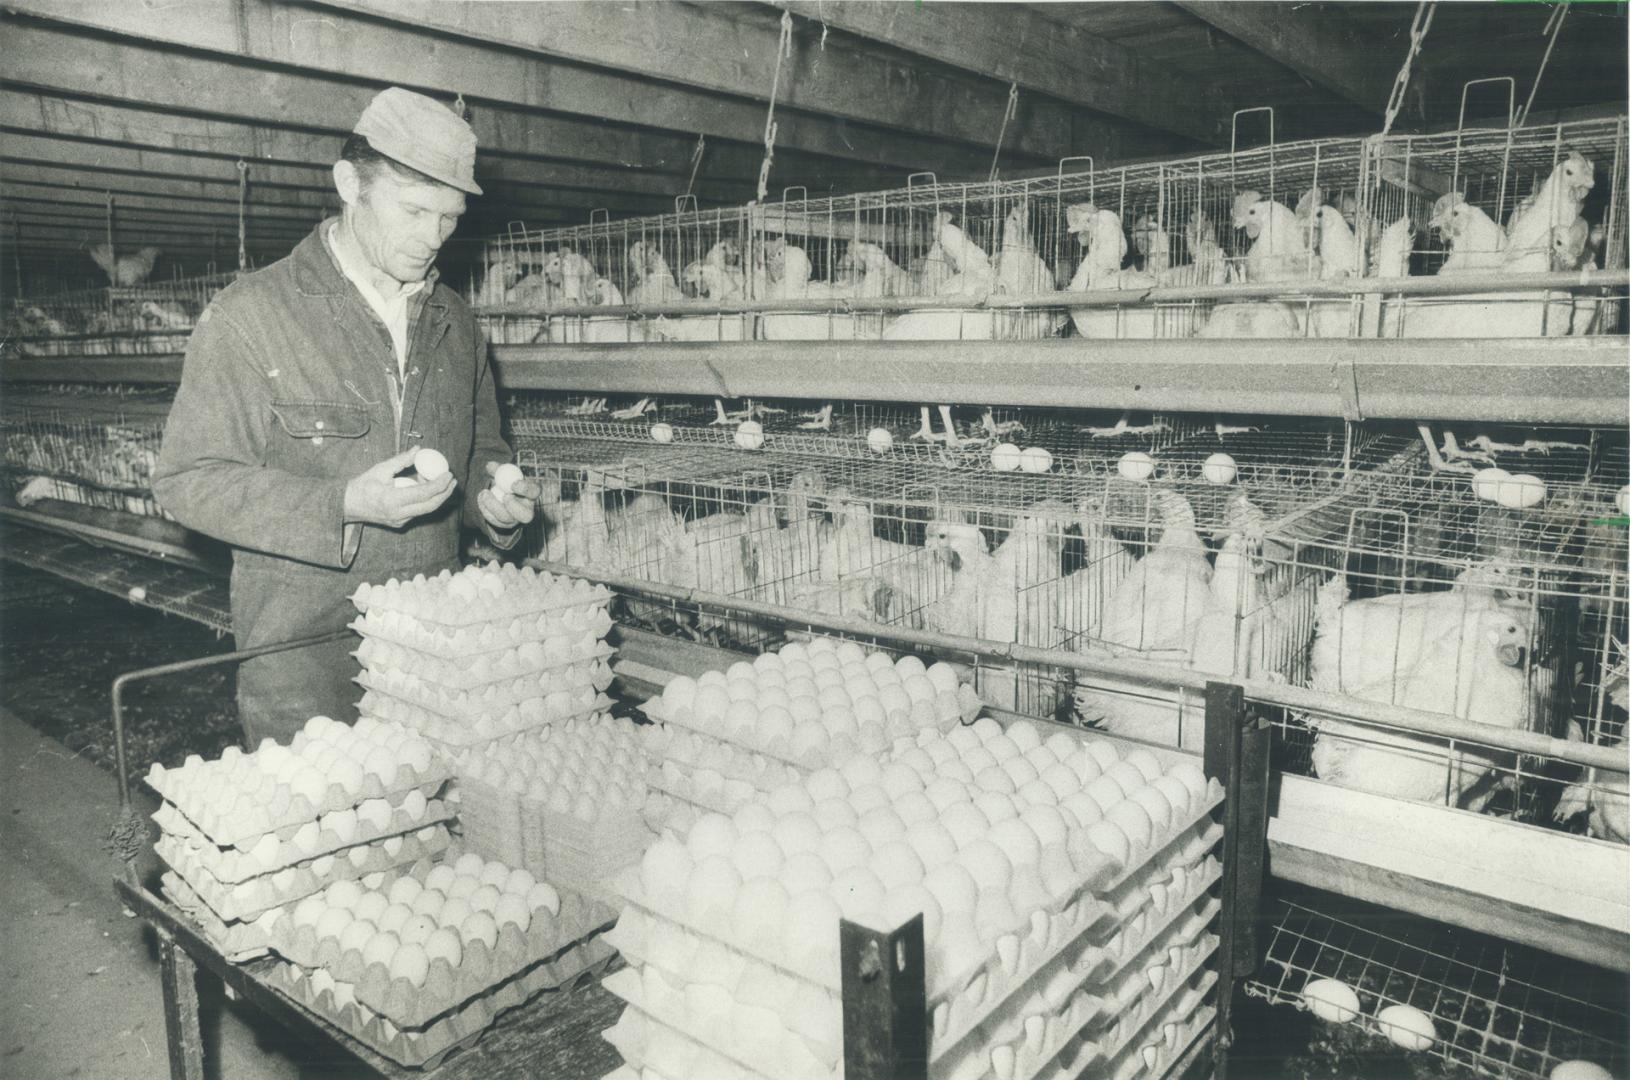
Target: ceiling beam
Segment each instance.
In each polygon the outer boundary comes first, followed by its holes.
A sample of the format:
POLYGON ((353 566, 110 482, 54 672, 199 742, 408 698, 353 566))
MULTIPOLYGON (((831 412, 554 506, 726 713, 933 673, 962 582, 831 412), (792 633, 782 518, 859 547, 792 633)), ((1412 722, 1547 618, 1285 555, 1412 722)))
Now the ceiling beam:
MULTIPOLYGON (((517 121, 536 120, 539 110, 647 130, 693 132, 749 146, 763 141, 764 109, 757 104, 577 66, 552 64, 534 55, 522 55, 432 33, 349 16, 327 8, 320 12, 258 0, 226 4, 204 0, 183 0, 166 7, 162 20, 143 7, 81 0, 13 0, 4 9, 90 41, 90 34, 106 34, 122 44, 141 42, 174 56, 182 48, 197 57, 234 64, 230 74, 217 70, 215 81, 235 92, 258 84, 265 73, 278 76, 270 100, 292 102, 297 94, 282 87, 291 72, 305 72, 328 83, 329 96, 315 103, 332 123, 351 124, 378 86, 396 84, 445 97, 463 93, 479 136, 483 134, 483 116, 490 111, 509 110, 517 121)), ((855 137, 838 121, 789 116, 780 136, 782 148, 899 170, 935 169, 949 173, 979 169, 983 151, 948 144, 944 138, 901 133, 891 138, 855 137)), ((625 155, 630 152, 626 132, 608 131, 625 155)), ((175 77, 163 69, 142 73, 161 80, 175 77)), ((130 76, 105 80, 130 86, 130 76)), ((689 163, 689 144, 681 158, 671 164, 689 163)))
POLYGON ((879 3, 868 0, 777 0, 777 4, 816 23, 1004 82, 1083 108, 1210 145, 1219 143, 1230 108, 1214 88, 1143 60, 1136 52, 1074 26, 1058 22, 1013 4, 945 3, 879 3))
MULTIPOLYGON (((187 115, 117 103, 13 89, 0 89, 0 125, 62 139, 256 163, 299 165, 327 168, 339 157, 344 128, 336 125, 333 131, 294 130, 263 124, 187 115)), ((636 170, 619 163, 572 161, 560 156, 524 156, 485 146, 479 148, 477 172, 484 185, 487 181, 604 191, 610 188, 670 200, 683 189, 689 171, 636 170)), ((706 189, 700 202, 746 203, 754 194, 757 178, 725 176, 718 171, 719 154, 706 154, 697 179, 706 189)))
POLYGON ((1335 14, 1314 7, 1304 10, 1288 4, 1225 2, 1218 0, 1176 0, 1177 6, 1257 52, 1352 103, 1379 115, 1385 111, 1402 53, 1382 45, 1335 14))
MULTIPOLYGON (((828 117, 986 148, 994 144, 1008 106, 1006 90, 987 81, 928 70, 899 58, 849 49, 826 48, 820 28, 805 26, 792 36, 791 55, 778 63, 780 26, 737 4, 633 0, 614 4, 589 0, 562 0, 543 9, 528 4, 450 4, 434 0, 313 0, 312 6, 370 16, 396 24, 607 70, 750 101, 749 117, 762 130, 764 108, 780 67, 777 108, 778 144, 815 147, 804 128, 829 123, 828 117)), ((1007 124, 1006 145, 1017 153, 1052 160, 1067 155, 1068 122, 1059 109, 1027 108, 1007 124)), ((739 102, 713 97, 707 108, 735 109, 739 102)), ((576 78, 598 80, 600 76, 579 68, 576 78)))
MULTIPOLYGON (((215 125, 220 121, 295 134, 343 138, 377 88, 312 73, 256 67, 128 39, 114 40, 36 21, 0 18, 8 50, 0 84, 18 91, 139 110, 166 113, 215 125)), ((695 138, 618 127, 605 123, 543 115, 537 111, 488 105, 476 110, 470 119, 483 146, 504 148, 513 159, 565 160, 669 179, 675 195, 683 191, 692 166, 695 138)), ((763 151, 709 139, 702 170, 756 180, 763 151)), ((837 163, 835 169, 821 159, 789 153, 777 157, 791 168, 817 170, 854 183, 859 190, 887 185, 879 177, 893 176, 852 163, 837 163)), ((488 155, 478 155, 478 169, 488 155)))

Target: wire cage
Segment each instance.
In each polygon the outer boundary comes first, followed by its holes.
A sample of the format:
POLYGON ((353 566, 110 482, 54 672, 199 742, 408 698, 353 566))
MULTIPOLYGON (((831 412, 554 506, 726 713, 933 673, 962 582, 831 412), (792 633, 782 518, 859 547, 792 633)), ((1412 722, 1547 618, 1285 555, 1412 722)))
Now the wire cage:
MULTIPOLYGON (((1376 1015, 1389 1006, 1405 1005, 1429 1016, 1437 1037, 1422 1051, 1475 1075, 1520 1080, 1544 1080, 1564 1061, 1592 1061, 1609 1075, 1622 1075, 1630 1059, 1623 1020, 1627 1006, 1621 978, 1517 945, 1446 926, 1406 920, 1360 905, 1298 893, 1295 898, 1277 901, 1264 967, 1243 986, 1247 994, 1270 1004, 1309 1008, 1304 992, 1312 982, 1328 978, 1345 984, 1357 994, 1361 1013, 1333 1026, 1332 1039, 1345 1042, 1369 1038, 1383 1046, 1388 1032, 1376 1015)), ((1353 1045, 1349 1049, 1364 1053, 1370 1047, 1353 1045)))
POLYGON ((525 309, 527 314, 481 314, 488 338, 495 343, 622 343, 655 340, 734 341, 755 337, 754 316, 706 311, 708 305, 762 299, 766 291, 762 252, 755 248, 747 223, 749 208, 698 209, 693 198, 679 198, 674 213, 614 221, 597 211, 586 225, 529 231, 520 222, 484 245, 483 266, 471 286, 471 302, 478 308, 525 309), (552 314, 553 309, 665 305, 694 301, 700 312, 649 319, 622 314, 552 314))
POLYGON ((15 501, 25 508, 42 499, 54 499, 146 516, 168 517, 151 497, 150 478, 155 465, 168 409, 167 393, 141 389, 78 384, 44 393, 8 394, 0 411, 0 430, 4 437, 3 467, 15 501))
POLYGON ((78 290, 16 301, 7 318, 7 333, 15 338, 14 346, 21 355, 144 355, 182 351, 198 316, 217 292, 237 278, 236 271, 150 282, 137 286, 78 290))
MULTIPOLYGON (((1374 231, 1391 228, 1409 238, 1401 268, 1413 275, 1514 274, 1626 267, 1626 117, 1458 130, 1430 135, 1395 134, 1373 138, 1365 164, 1364 212, 1374 231)), ((1381 336, 1438 337, 1525 337, 1605 334, 1622 330, 1623 297, 1513 291, 1437 297, 1394 298, 1385 303, 1370 329, 1381 336)), ((1509 79, 1483 80, 1508 86, 1508 109, 1513 105, 1509 79)))

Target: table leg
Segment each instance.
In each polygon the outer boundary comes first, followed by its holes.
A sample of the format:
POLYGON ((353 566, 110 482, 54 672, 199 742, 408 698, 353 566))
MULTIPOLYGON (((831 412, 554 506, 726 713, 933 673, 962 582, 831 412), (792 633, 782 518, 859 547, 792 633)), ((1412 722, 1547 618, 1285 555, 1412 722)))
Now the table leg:
POLYGON ((161 976, 171 1080, 204 1080, 203 1054, 199 1018, 199 1003, 196 981, 197 969, 192 957, 177 945, 173 937, 159 929, 161 976))

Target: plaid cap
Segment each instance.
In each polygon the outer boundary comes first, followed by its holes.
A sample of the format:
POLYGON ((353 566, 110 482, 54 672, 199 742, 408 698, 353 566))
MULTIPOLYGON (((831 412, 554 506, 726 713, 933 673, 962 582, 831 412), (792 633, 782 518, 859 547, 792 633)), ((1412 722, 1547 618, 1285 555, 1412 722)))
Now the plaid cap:
POLYGON ((483 192, 474 179, 476 137, 469 125, 449 108, 429 97, 398 87, 390 87, 377 94, 365 109, 353 130, 360 135, 380 154, 466 193, 479 195, 483 192))

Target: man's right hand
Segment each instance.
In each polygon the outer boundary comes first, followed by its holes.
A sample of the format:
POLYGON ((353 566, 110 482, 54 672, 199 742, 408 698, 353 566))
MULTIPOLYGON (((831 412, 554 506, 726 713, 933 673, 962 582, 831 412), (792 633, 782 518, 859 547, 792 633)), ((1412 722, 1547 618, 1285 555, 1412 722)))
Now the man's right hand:
POLYGON ((394 484, 395 477, 411 464, 418 447, 412 447, 371 467, 348 482, 344 497, 344 516, 347 523, 366 523, 398 528, 439 508, 454 491, 455 481, 451 471, 437 479, 400 487, 394 484))

